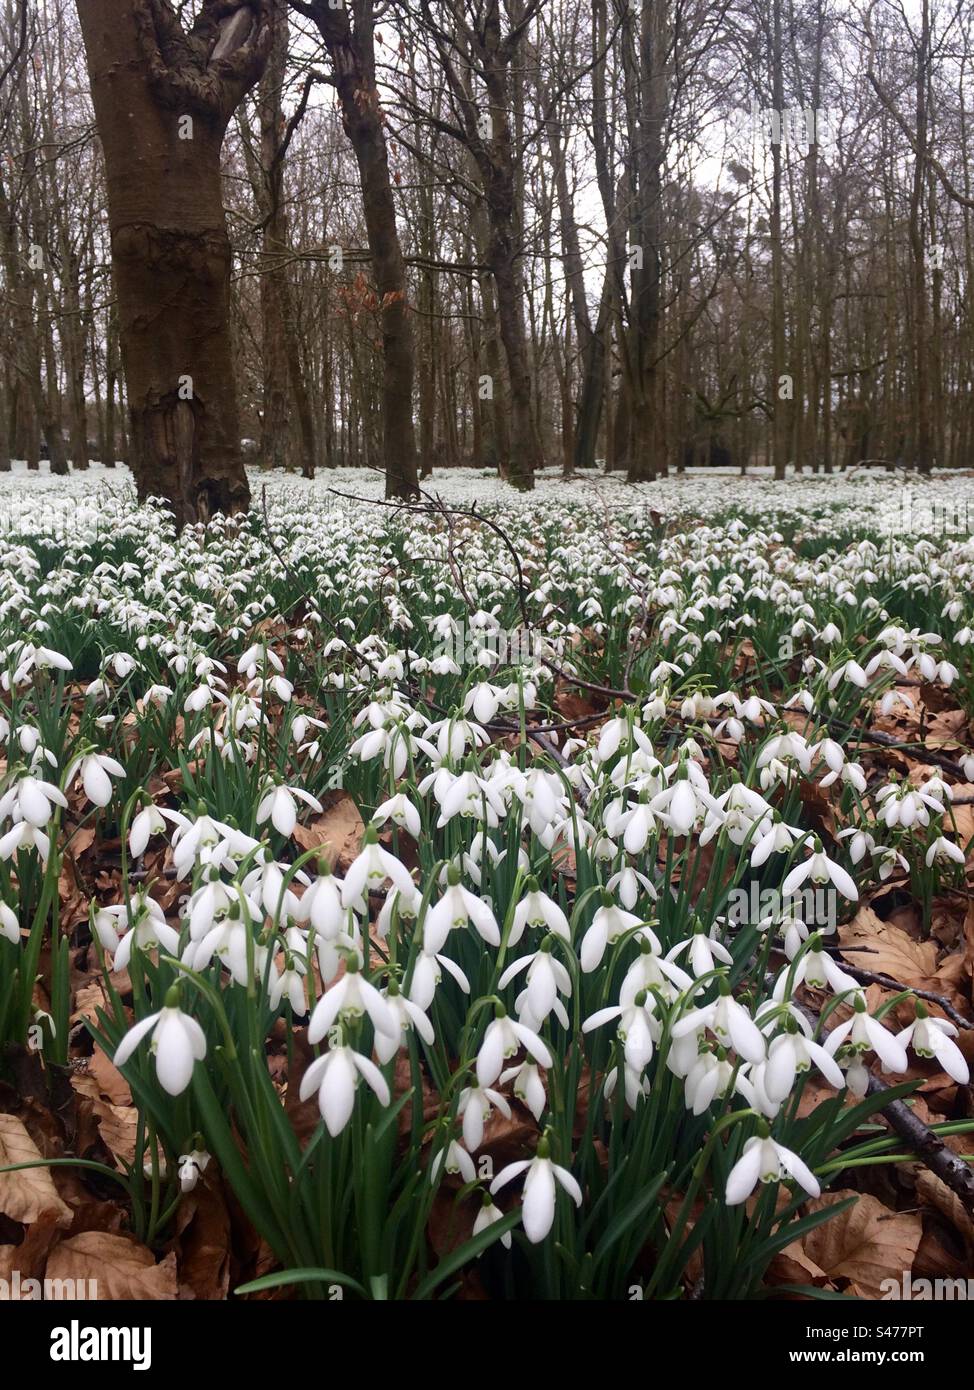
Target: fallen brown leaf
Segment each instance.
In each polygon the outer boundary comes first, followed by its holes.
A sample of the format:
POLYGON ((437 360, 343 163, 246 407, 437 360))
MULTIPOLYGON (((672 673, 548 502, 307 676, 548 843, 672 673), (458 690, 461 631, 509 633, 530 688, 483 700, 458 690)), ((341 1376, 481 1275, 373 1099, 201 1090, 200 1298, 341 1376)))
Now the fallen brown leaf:
POLYGON ((147 1247, 123 1235, 91 1230, 62 1242, 53 1252, 47 1262, 46 1278, 83 1282, 88 1297, 102 1301, 129 1300, 173 1300, 177 1298, 176 1257, 172 1252, 157 1264, 154 1255, 147 1247))
MULTIPOLYGON (((49 1169, 45 1167, 34 1167, 11 1172, 0 1172, 0 1212, 18 1221, 28 1224, 35 1222, 46 1212, 56 1212, 57 1224, 65 1227, 71 1224, 72 1211, 58 1194, 49 1169)), ((36 1162, 43 1157, 20 1119, 10 1114, 0 1114, 0 1168, 25 1163, 36 1162)))
POLYGON ((900 1280, 904 1272, 912 1270, 913 1262, 922 1234, 922 1222, 918 1214, 894 1212, 870 1195, 847 1191, 829 1192, 808 1203, 808 1212, 820 1211, 836 1205, 851 1196, 856 1199, 853 1204, 808 1233, 803 1240, 804 1255, 821 1269, 831 1280, 846 1279, 857 1285, 864 1298, 877 1299, 882 1296, 882 1282, 887 1279, 900 1280))
POLYGON ((347 865, 359 853, 365 828, 364 823, 355 803, 347 793, 341 792, 326 807, 322 815, 316 817, 307 825, 298 824, 293 831, 293 837, 303 851, 321 848, 331 867, 347 865))

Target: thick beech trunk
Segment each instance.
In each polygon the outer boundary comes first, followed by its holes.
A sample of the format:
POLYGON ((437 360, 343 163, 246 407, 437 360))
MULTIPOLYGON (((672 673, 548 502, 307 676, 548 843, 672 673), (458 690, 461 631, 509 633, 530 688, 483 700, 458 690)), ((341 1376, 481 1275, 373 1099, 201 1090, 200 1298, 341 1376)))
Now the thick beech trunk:
POLYGON ((251 496, 239 449, 239 419, 229 324, 230 246, 222 200, 220 158, 225 129, 236 106, 259 76, 268 54, 272 30, 268 0, 250 0, 234 8, 217 0, 206 0, 191 33, 185 33, 168 0, 79 0, 78 9, 87 55, 95 114, 105 154, 112 253, 122 359, 131 422, 130 459, 140 498, 159 495, 170 505, 178 525, 206 521, 214 512, 245 512, 251 496))

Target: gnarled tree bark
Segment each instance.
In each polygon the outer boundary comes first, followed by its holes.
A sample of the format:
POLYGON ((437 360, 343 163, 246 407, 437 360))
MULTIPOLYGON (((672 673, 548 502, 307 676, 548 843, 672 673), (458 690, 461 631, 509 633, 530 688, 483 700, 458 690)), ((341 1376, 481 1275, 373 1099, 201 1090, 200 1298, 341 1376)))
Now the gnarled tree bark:
POLYGON ((224 135, 235 108, 262 74, 274 36, 271 0, 205 0, 192 29, 187 33, 169 0, 77 0, 96 116, 105 156, 113 269, 118 305, 120 344, 131 422, 130 462, 140 497, 161 496, 172 509, 178 525, 205 521, 215 512, 245 512, 251 497, 239 449, 239 419, 229 326, 230 246, 222 200, 220 160, 224 135))

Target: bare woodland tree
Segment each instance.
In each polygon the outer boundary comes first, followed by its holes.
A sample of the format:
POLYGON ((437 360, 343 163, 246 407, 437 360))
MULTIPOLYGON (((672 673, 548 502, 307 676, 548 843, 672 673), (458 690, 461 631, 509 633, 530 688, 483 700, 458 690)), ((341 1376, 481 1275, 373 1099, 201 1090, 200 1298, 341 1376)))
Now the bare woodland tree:
POLYGON ((206 0, 189 32, 168 0, 79 0, 78 9, 88 60, 92 96, 105 159, 114 279, 132 435, 130 461, 141 496, 160 495, 171 503, 178 522, 206 520, 216 509, 231 513, 247 509, 249 490, 240 454, 240 432, 229 324, 230 246, 222 200, 220 160, 224 136, 237 105, 260 76, 272 48, 274 12, 270 0, 206 0))

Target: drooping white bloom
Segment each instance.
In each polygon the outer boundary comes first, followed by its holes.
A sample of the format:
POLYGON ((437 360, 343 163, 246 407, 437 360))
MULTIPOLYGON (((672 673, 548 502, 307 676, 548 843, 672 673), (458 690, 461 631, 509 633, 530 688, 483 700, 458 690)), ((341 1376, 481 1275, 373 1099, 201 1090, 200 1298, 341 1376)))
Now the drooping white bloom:
POLYGON ((27 774, 15 784, 16 801, 20 816, 26 823, 39 829, 46 826, 53 814, 55 805, 65 810, 68 804, 67 800, 59 788, 52 784, 27 774))
MULTIPOLYGON (((491 1200, 488 1194, 485 1194, 483 1203, 474 1222, 472 1234, 476 1236, 481 1232, 502 1219, 504 1214, 491 1200)), ((506 1231, 500 1238, 500 1242, 506 1249, 510 1249, 512 1245, 511 1231, 506 1231)))
POLYGON ((764 1183, 778 1182, 787 1174, 812 1197, 818 1197, 821 1191, 820 1185, 809 1168, 798 1155, 766 1135, 765 1137, 754 1136, 746 1142, 741 1156, 728 1175, 725 1197, 728 1206, 738 1205, 744 1202, 759 1182, 764 1183))
POLYGON ((391 1098, 388 1085, 375 1063, 345 1044, 334 1047, 310 1064, 302 1079, 299 1090, 300 1100, 307 1100, 317 1089, 319 1109, 329 1134, 334 1138, 342 1132, 350 1119, 354 1108, 355 1092, 360 1077, 365 1080, 383 1106, 389 1106, 391 1098))
POLYGON ((492 946, 500 946, 500 932, 492 910, 486 902, 460 884, 458 871, 451 865, 446 889, 437 903, 428 909, 423 925, 423 949, 428 954, 434 955, 441 952, 452 930, 462 928, 471 922, 483 940, 492 946))
POLYGON ((490 1116, 492 1108, 497 1108, 506 1119, 511 1119, 511 1110, 506 1098, 499 1092, 489 1087, 466 1087, 460 1094, 457 1114, 462 1117, 462 1128, 464 1143, 468 1151, 472 1153, 478 1149, 483 1141, 484 1127, 490 1116))
POLYGON ((541 1139, 535 1158, 513 1163, 504 1168, 491 1183, 490 1192, 494 1195, 505 1185, 523 1173, 527 1173, 522 1196, 522 1217, 525 1233, 531 1243, 537 1244, 548 1234, 554 1221, 556 1194, 556 1186, 561 1186, 572 1198, 579 1207, 582 1202, 582 1192, 577 1182, 568 1169, 556 1164, 550 1159, 547 1140, 541 1139))
POLYGON ((372 818, 374 824, 381 825, 390 819, 399 829, 403 829, 415 839, 419 839, 421 832, 421 820, 419 810, 403 793, 398 793, 382 803, 376 808, 372 818))
POLYGON ((411 875, 403 863, 379 844, 374 828, 369 826, 364 834, 362 850, 349 867, 342 886, 342 900, 344 907, 352 906, 364 893, 381 887, 388 879, 404 894, 411 895, 415 887, 411 875))
POLYGON ((813 853, 804 861, 793 868, 786 877, 782 886, 782 893, 786 898, 792 894, 809 878, 816 886, 831 883, 845 897, 852 901, 858 901, 858 890, 853 879, 843 867, 827 857, 822 849, 820 840, 815 839, 813 853))
POLYGON ((200 1177, 210 1162, 210 1154, 203 1150, 194 1149, 190 1152, 179 1156, 177 1174, 180 1184, 180 1189, 184 1194, 193 1191, 197 1185, 200 1177))
POLYGON ((762 1062, 765 1056, 765 1040, 747 1010, 733 997, 725 980, 721 980, 721 991, 716 1000, 686 1014, 673 1025, 671 1032, 675 1040, 710 1029, 722 1046, 733 1047, 741 1057, 750 1062, 762 1062))
POLYGON ((521 1046, 542 1066, 549 1069, 553 1064, 552 1056, 547 1046, 537 1033, 517 1020, 512 1019, 504 1012, 500 1010, 488 1026, 477 1055, 476 1064, 477 1083, 481 1087, 490 1086, 500 1074, 504 1061, 514 1056, 521 1046))
POLYGON ((294 798, 297 797, 319 814, 323 811, 321 803, 314 797, 302 789, 279 784, 269 786, 258 805, 256 816, 256 824, 261 825, 269 819, 276 830, 287 838, 294 832, 297 821, 297 809, 294 798))
POLYGON ((195 1062, 203 1060, 206 1055, 206 1040, 202 1029, 195 1019, 181 1010, 178 1004, 178 992, 174 989, 168 993, 165 1007, 136 1023, 123 1038, 114 1055, 114 1065, 120 1069, 131 1057, 139 1043, 146 1037, 150 1036, 150 1050, 155 1059, 157 1077, 164 1090, 172 1096, 179 1096, 189 1084, 195 1062))
POLYGON ((569 943, 571 938, 568 920, 558 904, 546 894, 540 891, 536 879, 532 878, 528 880, 526 894, 517 905, 514 912, 508 942, 508 946, 515 946, 521 939, 526 927, 543 927, 569 943))
POLYGON ((904 1047, 912 1046, 918 1057, 935 1058, 945 1072, 960 1085, 967 1085, 970 1080, 970 1070, 964 1055, 953 1040, 958 1034, 958 1028, 948 1020, 929 1016, 922 1002, 917 1001, 915 1021, 895 1035, 897 1042, 904 1047))
POLYGON ((887 1030, 882 1023, 869 1014, 864 996, 860 993, 855 1000, 855 1011, 852 1018, 834 1028, 829 1034, 825 1043, 826 1051, 834 1057, 858 1054, 871 1050, 878 1056, 885 1070, 901 1073, 908 1070, 909 1063, 903 1042, 887 1030))
POLYGON ((367 1014, 376 1031, 398 1044, 401 1028, 389 1005, 376 988, 361 976, 354 960, 350 960, 341 979, 320 998, 312 1013, 308 1029, 308 1042, 317 1043, 326 1035, 336 1020, 355 1022, 367 1014))
POLYGON ((166 822, 159 809, 150 802, 133 817, 129 832, 129 848, 133 857, 138 858, 145 852, 150 837, 164 833, 166 829, 166 822))

